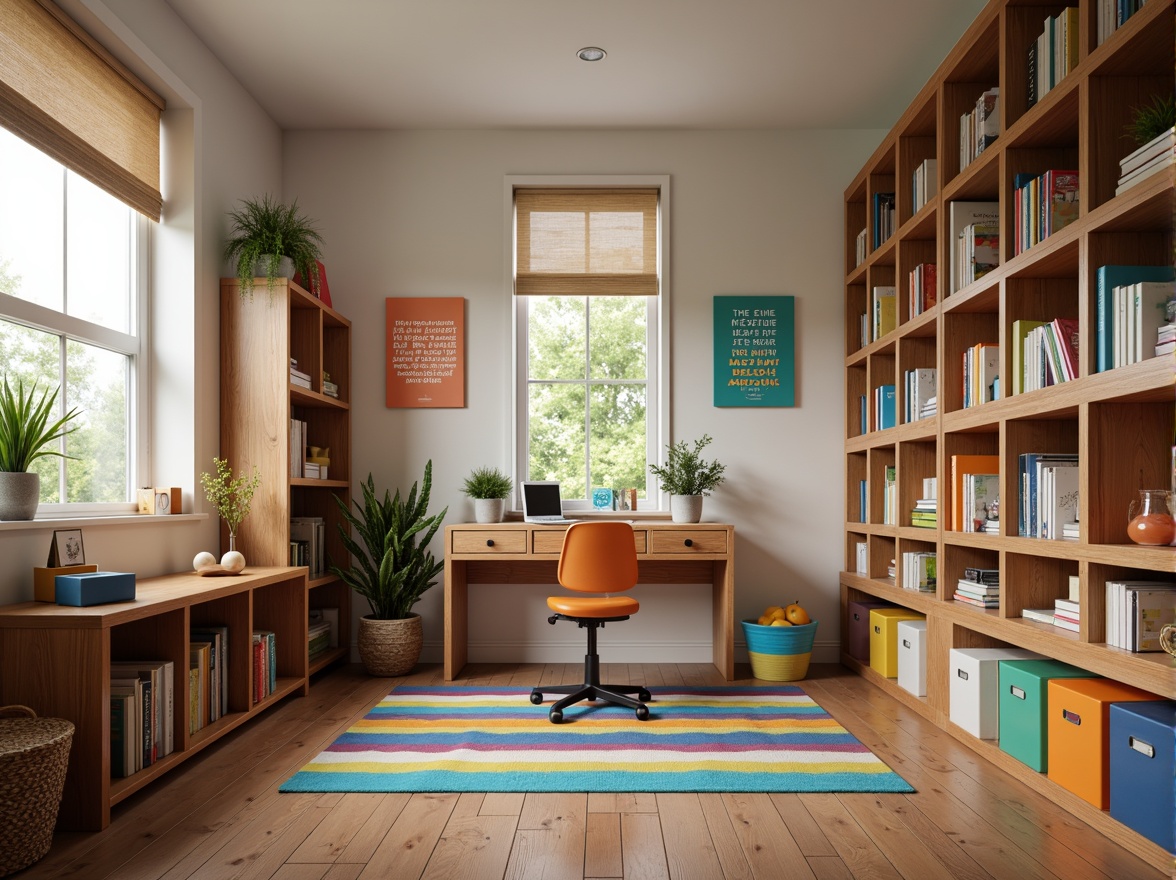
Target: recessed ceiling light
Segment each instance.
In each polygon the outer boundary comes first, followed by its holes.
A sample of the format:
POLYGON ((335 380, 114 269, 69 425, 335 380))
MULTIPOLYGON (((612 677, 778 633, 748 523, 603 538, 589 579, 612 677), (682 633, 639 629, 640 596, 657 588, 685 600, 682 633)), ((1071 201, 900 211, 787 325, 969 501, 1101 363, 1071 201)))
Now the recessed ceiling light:
POLYGON ((584 47, 577 51, 577 57, 586 62, 594 62, 602 60, 606 57, 606 51, 597 47, 584 47))

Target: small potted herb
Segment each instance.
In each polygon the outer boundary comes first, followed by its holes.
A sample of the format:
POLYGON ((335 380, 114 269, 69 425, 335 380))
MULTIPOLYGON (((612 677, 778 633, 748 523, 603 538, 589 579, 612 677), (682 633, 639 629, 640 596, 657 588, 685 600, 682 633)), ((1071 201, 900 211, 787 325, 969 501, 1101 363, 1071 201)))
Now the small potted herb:
POLYGON ((36 383, 26 392, 20 379, 14 392, 6 375, 0 387, 0 520, 33 520, 39 501, 40 475, 28 469, 37 459, 47 456, 71 457, 50 446, 68 434, 76 431, 78 426, 67 427, 68 423, 80 414, 75 407, 58 420, 53 420, 59 388, 46 389, 36 398, 36 383))
POLYGON ((513 486, 512 480, 498 469, 489 467, 478 467, 465 480, 463 487, 464 493, 474 500, 475 518, 476 523, 496 523, 503 521, 505 510, 505 501, 510 496, 513 486))
POLYGON ((234 268, 239 281, 242 296, 252 296, 255 275, 267 277, 267 290, 272 291, 278 277, 293 277, 295 271, 309 281, 313 293, 318 297, 320 285, 318 262, 321 258, 322 237, 312 222, 299 212, 296 199, 290 206, 284 205, 265 194, 260 200, 244 199, 240 208, 228 213, 233 225, 224 250, 224 257, 234 268))
POLYGON ((701 458, 701 451, 712 442, 712 438, 704 433, 702 438, 694 442, 692 446, 683 441, 668 446, 665 466, 650 464, 649 469, 659 480, 663 489, 671 494, 671 515, 674 522, 697 522, 701 519, 702 498, 723 482, 725 466, 717 461, 707 461, 701 458))

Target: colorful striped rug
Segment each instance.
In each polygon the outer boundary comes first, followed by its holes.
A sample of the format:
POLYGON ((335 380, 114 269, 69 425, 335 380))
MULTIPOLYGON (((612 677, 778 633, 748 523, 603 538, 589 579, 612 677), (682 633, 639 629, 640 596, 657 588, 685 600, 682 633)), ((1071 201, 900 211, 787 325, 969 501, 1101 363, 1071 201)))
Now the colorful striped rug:
POLYGON ((749 792, 909 792, 913 789, 795 685, 769 687, 651 687, 650 720, 642 722, 624 707, 582 704, 566 710, 564 724, 552 725, 546 716, 551 701, 536 707, 529 702, 530 687, 398 686, 367 715, 280 787, 282 792, 659 792, 682 791, 749 792))

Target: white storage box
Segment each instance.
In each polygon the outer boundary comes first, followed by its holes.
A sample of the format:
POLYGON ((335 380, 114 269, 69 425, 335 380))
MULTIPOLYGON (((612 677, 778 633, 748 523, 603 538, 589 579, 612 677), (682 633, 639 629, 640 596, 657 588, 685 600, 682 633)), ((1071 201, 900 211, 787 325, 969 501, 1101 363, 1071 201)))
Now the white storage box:
POLYGON ((951 650, 949 656, 949 676, 950 720, 976 737, 983 739, 996 739, 999 734, 999 660, 1039 659, 1041 655, 1024 649, 1002 648, 965 648, 951 650))
POLYGON ((925 620, 908 620, 899 622, 897 626, 897 660, 898 670, 897 681, 898 685, 914 695, 920 697, 926 697, 926 630, 927 624, 925 620))

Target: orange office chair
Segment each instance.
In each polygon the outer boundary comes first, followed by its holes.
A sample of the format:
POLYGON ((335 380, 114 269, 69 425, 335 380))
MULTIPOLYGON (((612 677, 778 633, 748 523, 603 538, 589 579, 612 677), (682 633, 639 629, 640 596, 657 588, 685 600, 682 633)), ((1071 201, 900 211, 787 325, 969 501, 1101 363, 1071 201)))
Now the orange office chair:
MULTIPOLYGON (((548 714, 552 723, 562 723, 564 708, 584 700, 600 700, 634 709, 639 720, 647 720, 650 712, 644 702, 651 700, 651 694, 642 686, 604 685, 600 683, 597 647, 597 629, 609 622, 625 620, 640 609, 637 600, 623 596, 599 595, 595 596, 552 596, 547 599, 548 607, 555 612, 547 621, 553 625, 560 619, 573 621, 588 631, 583 684, 537 687, 532 690, 529 700, 536 705, 543 703, 543 693, 567 694, 552 706, 548 714)), ((626 522, 575 522, 566 531, 559 561, 557 579, 562 586, 582 593, 603 594, 627 591, 637 583, 638 569, 633 528, 626 522)))

